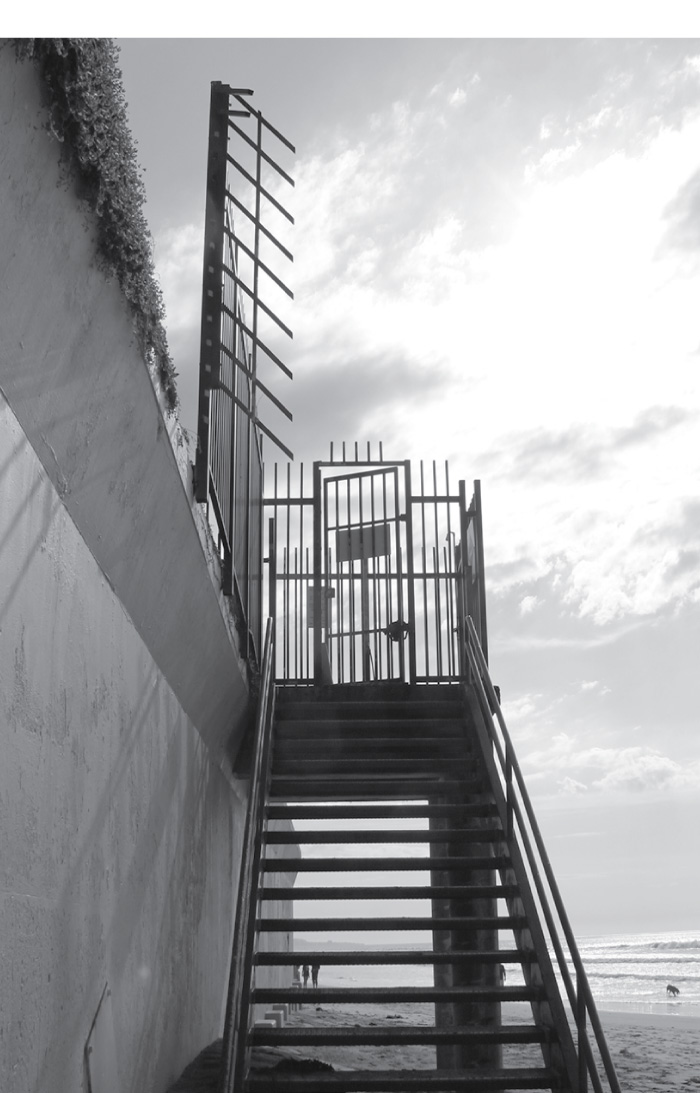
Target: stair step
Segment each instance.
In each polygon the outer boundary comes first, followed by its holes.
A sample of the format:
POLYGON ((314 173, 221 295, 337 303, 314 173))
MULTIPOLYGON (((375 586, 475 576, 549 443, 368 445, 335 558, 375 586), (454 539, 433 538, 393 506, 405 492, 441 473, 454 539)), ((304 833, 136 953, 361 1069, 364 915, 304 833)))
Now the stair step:
POLYGON ((494 1091, 537 1090, 551 1090, 555 1088, 555 1075, 548 1068, 506 1068, 495 1070, 476 1068, 465 1071, 432 1070, 352 1071, 321 1072, 304 1075, 264 1068, 250 1072, 245 1084, 245 1093, 273 1093, 278 1090, 287 1093, 310 1091, 314 1093, 427 1093, 432 1090, 441 1093, 487 1093, 494 1091))
POLYGON ((505 868, 510 865, 510 859, 505 855, 483 856, 469 857, 462 856, 418 857, 327 857, 294 859, 292 863, 288 858, 268 859, 261 861, 261 869, 265 872, 288 872, 292 867, 295 872, 338 872, 342 873, 380 871, 432 871, 443 872, 453 870, 492 870, 505 868))
POLYGON ((300 996, 299 987, 257 988, 252 991, 252 1001, 256 1003, 287 1002, 299 1002, 301 997, 313 998, 314 1004, 351 1003, 404 1003, 447 1002, 452 1003, 485 1002, 515 1002, 540 1000, 545 997, 543 987, 474 986, 474 985, 446 987, 425 986, 421 987, 371 987, 333 988, 319 987, 308 990, 308 995, 300 996))
POLYGON ((355 805, 348 804, 308 805, 268 805, 266 812, 268 819, 374 819, 448 817, 457 815, 461 817, 474 816, 484 818, 497 815, 497 806, 491 799, 480 802, 470 802, 463 804, 396 803, 355 805))
POLYGON ((359 1026, 327 1028, 289 1027, 276 1029, 264 1028, 252 1029, 251 1042, 257 1046, 316 1046, 320 1047, 361 1044, 371 1046, 457 1043, 468 1044, 498 1043, 509 1044, 543 1043, 547 1038, 545 1031, 532 1024, 516 1024, 501 1026, 470 1025, 446 1027, 402 1025, 393 1025, 377 1027, 359 1026))
POLYGON ((356 714, 352 719, 321 718, 305 719, 281 719, 276 716, 275 741, 302 739, 323 740, 333 738, 341 740, 390 738, 407 741, 414 739, 426 741, 435 736, 462 742, 468 741, 464 720, 458 715, 451 719, 433 720, 411 717, 359 719, 356 714))
POLYGON ((433 775, 460 770, 464 773, 475 773, 476 765, 472 759, 436 758, 408 758, 395 756, 379 757, 370 755, 354 759, 330 757, 287 759, 273 758, 272 771, 273 777, 286 777, 307 776, 311 777, 367 774, 404 776, 412 773, 433 775))
POLYGON ((519 893, 516 885, 494 885, 414 886, 379 886, 333 887, 329 886, 289 887, 261 887, 258 892, 260 900, 334 900, 339 901, 360 899, 367 900, 381 899, 386 900, 418 899, 427 900, 465 900, 514 897, 519 893))
POLYGON ((358 751, 373 754, 385 751, 390 752, 400 748, 404 752, 413 754, 436 753, 455 755, 474 755, 467 740, 438 734, 426 736, 415 737, 398 732, 395 736, 386 736, 382 734, 375 736, 365 735, 361 736, 335 735, 291 737, 285 734, 275 734, 274 751, 275 756, 291 757, 308 754, 308 749, 313 749, 314 753, 335 754, 358 751))
POLYGON ((321 966, 388 965, 491 964, 521 964, 534 962, 534 952, 513 949, 476 951, 478 950, 441 952, 430 950, 380 950, 347 951, 335 950, 327 952, 319 950, 298 952, 257 952, 253 961, 260 966, 296 966, 302 963, 321 966))
POLYGON ((324 803, 334 800, 411 800, 454 795, 462 798, 484 790, 479 779, 438 777, 433 775, 413 778, 363 778, 351 777, 329 780, 328 776, 320 778, 306 778, 299 776, 292 778, 273 776, 270 791, 270 799, 293 801, 313 799, 324 803))
POLYGON ((312 932, 329 930, 340 931, 402 930, 407 929, 417 930, 462 931, 506 929, 518 929, 526 926, 526 918, 522 916, 401 916, 340 918, 330 917, 269 918, 263 917, 258 919, 258 929, 263 932, 312 932))
POLYGON ((312 830, 268 831, 265 835, 265 840, 268 845, 297 845, 382 843, 397 843, 440 844, 458 842, 472 844, 485 844, 504 839, 502 827, 446 829, 439 831, 431 830, 354 830, 318 831, 312 830))

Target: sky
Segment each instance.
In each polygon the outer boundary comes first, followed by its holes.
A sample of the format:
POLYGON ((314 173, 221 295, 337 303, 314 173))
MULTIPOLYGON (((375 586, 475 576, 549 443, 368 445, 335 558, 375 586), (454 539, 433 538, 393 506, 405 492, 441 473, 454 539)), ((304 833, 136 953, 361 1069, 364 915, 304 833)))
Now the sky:
POLYGON ((275 390, 294 412, 294 423, 269 421, 303 462, 327 458, 329 441, 382 441, 387 458, 449 459, 451 476, 482 483, 491 668, 574 928, 582 934, 700 928, 700 554, 700 38, 544 38, 118 39, 131 127, 138 144, 170 345, 179 378, 182 424, 195 431, 206 141, 210 80, 254 89, 253 104, 297 146, 289 205, 295 216, 289 279, 296 298, 282 316, 295 332, 283 355, 295 379, 275 378, 275 390))

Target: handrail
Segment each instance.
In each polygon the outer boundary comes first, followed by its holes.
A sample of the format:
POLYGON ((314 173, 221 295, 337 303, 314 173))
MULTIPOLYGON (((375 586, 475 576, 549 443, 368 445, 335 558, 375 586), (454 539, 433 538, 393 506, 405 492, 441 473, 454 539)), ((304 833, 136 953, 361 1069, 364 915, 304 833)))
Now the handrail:
POLYGON ((271 730, 274 716, 275 694, 273 675, 273 620, 268 617, 264 643, 248 804, 243 844, 224 1027, 221 1071, 219 1078, 218 1093, 230 1093, 242 1087, 240 1075, 245 1064, 245 1051, 252 970, 252 949, 255 932, 255 914, 258 895, 258 869, 261 851, 264 819, 265 792, 269 776, 271 730))
POLYGON ((514 834, 516 826, 526 861, 530 868, 576 1025, 578 1042, 579 1091, 585 1093, 587 1075, 591 1080, 595 1093, 604 1093, 587 1030, 587 1018, 592 1029, 611 1093, 622 1093, 581 958, 516 756, 472 618, 467 616, 466 649, 474 683, 483 712, 487 731, 504 778, 508 834, 514 834), (554 912, 565 940, 576 975, 576 986, 572 983, 554 912), (546 880, 551 902, 542 879, 542 873, 546 880), (493 720, 495 714, 498 730, 493 720))

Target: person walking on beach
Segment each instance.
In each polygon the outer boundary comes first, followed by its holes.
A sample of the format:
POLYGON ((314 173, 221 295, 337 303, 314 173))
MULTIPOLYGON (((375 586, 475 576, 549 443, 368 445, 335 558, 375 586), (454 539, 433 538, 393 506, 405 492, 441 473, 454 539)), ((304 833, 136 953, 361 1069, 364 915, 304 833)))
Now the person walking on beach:
POLYGON ((303 987, 307 988, 308 984, 309 972, 309 966, 305 963, 302 968, 303 983, 303 987))
POLYGON ((320 965, 316 964, 311 967, 312 985, 314 988, 318 988, 318 976, 320 965))

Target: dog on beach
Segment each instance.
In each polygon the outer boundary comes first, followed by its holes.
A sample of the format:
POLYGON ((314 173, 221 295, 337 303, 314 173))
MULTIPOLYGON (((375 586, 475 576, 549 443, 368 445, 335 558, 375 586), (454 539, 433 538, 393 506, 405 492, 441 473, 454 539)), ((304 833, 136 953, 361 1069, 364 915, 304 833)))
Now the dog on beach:
POLYGON ((675 986, 671 984, 668 984, 666 989, 667 995, 672 996, 676 996, 680 994, 680 990, 675 986))

